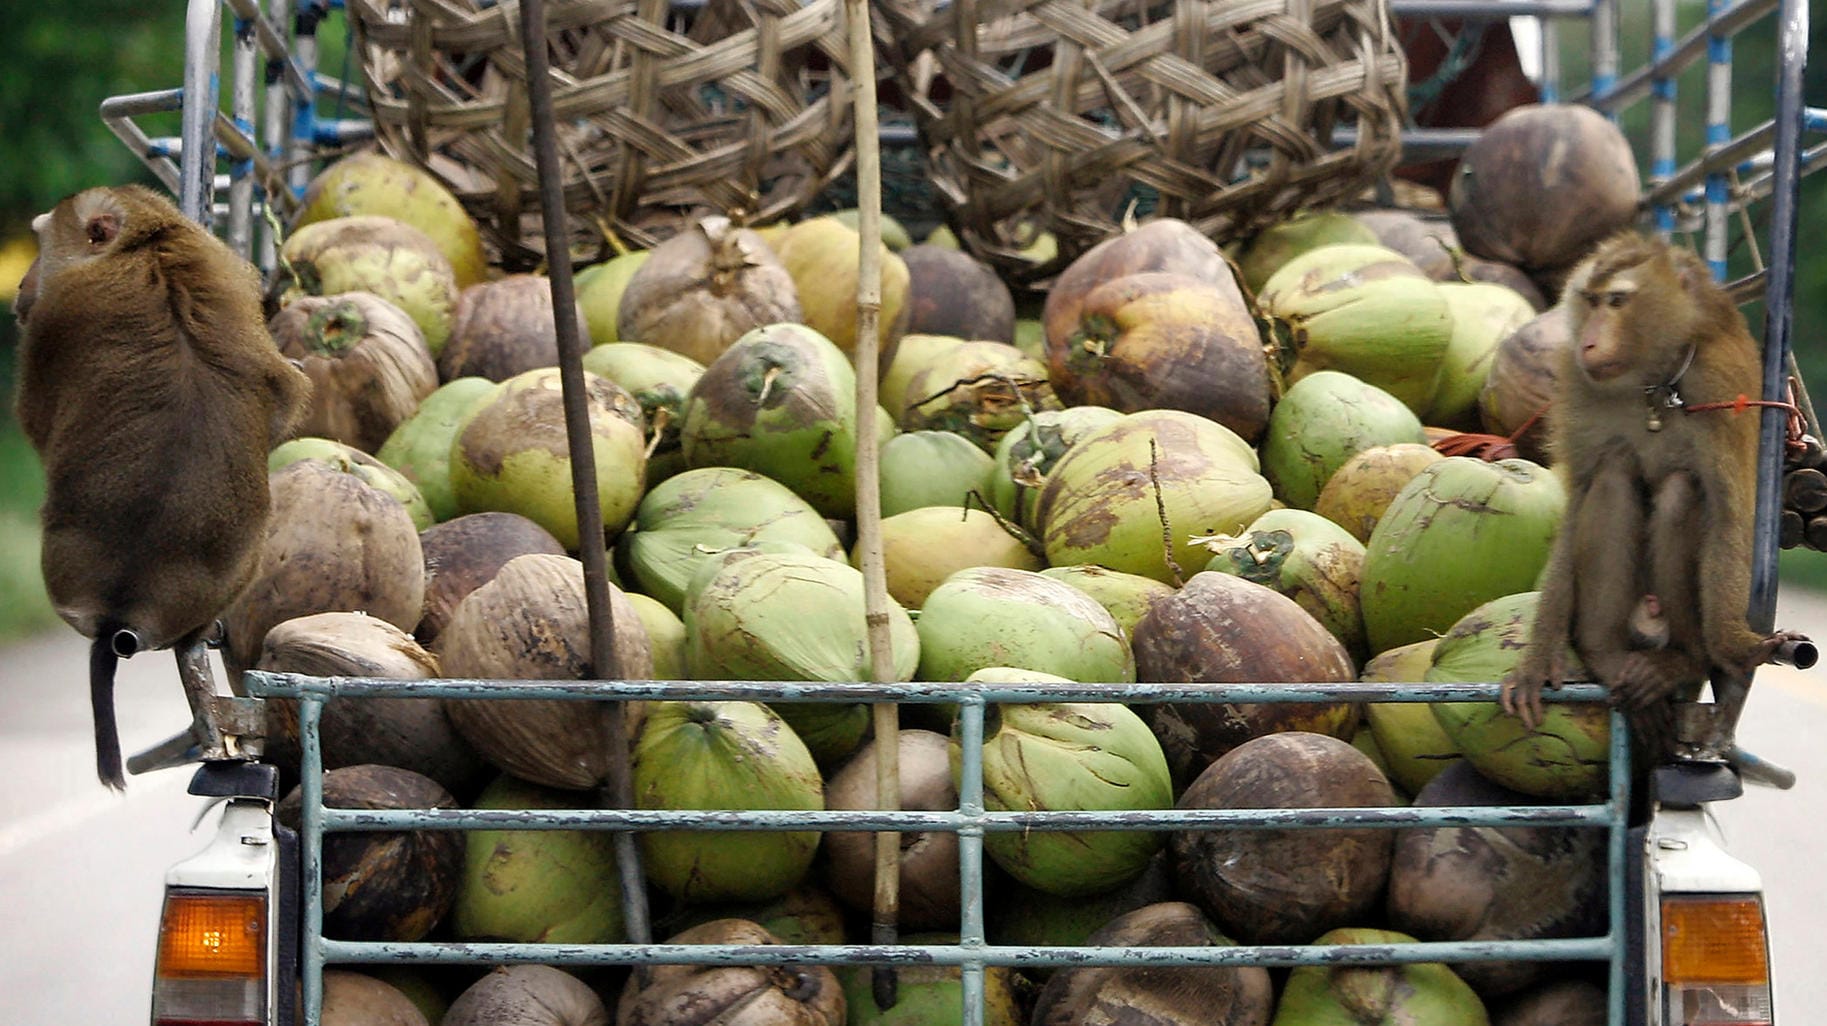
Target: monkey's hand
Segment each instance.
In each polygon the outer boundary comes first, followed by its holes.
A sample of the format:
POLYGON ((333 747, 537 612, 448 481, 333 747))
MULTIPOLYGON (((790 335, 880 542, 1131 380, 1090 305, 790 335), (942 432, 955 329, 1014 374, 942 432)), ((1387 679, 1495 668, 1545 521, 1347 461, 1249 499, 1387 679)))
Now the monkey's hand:
POLYGON ((1641 711, 1666 701, 1682 684, 1696 684, 1705 679, 1705 667, 1686 652, 1674 649, 1629 652, 1625 655, 1613 680, 1608 682, 1610 704, 1626 710, 1641 711))
POLYGON ((1500 704, 1505 712, 1518 717, 1526 728, 1534 730, 1543 722, 1544 710, 1541 695, 1543 688, 1558 689, 1565 678, 1566 670, 1562 656, 1558 653, 1538 654, 1526 653, 1521 663, 1502 682, 1500 704))
POLYGON ((1776 661, 1779 652, 1786 646, 1796 643, 1809 643, 1810 639, 1806 635, 1796 632, 1779 630, 1762 639, 1750 652, 1747 663, 1741 668, 1748 677, 1752 668, 1776 661))

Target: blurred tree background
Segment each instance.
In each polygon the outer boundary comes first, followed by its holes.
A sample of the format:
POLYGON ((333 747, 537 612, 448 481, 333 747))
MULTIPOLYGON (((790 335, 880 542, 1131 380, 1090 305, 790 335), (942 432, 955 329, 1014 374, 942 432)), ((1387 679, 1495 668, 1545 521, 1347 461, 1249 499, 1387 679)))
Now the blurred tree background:
MULTIPOLYGON (((0 64, 0 125, 10 158, 0 165, 0 300, 9 301, 30 257, 29 220, 64 196, 88 185, 152 180, 136 159, 99 121, 97 106, 107 96, 177 86, 183 61, 184 5, 174 0, 152 4, 130 0, 62 0, 56 3, 14 5, 8 20, 14 34, 13 57, 0 64)), ((43 495, 42 473, 10 416, 15 327, 10 316, 0 316, 0 392, 8 398, 0 418, 0 640, 55 622, 45 605, 38 572, 35 510, 43 495)), ((1827 323, 1827 255, 1804 244, 1797 305, 1798 354, 1817 395, 1827 395, 1827 340, 1819 326, 1827 323)), ((1775 28, 1766 22, 1737 41, 1734 125, 1743 127, 1770 116, 1775 28)), ((1680 82, 1684 155, 1698 150, 1704 70, 1697 68, 1680 82)), ((1623 33, 1626 69, 1641 61, 1648 49, 1646 4, 1626 3, 1623 33)), ((1784 556, 1784 579, 1827 589, 1827 555, 1793 551, 1784 556)), ((1827 173, 1804 184, 1802 239, 1814 237, 1827 222, 1827 173)), ((1814 104, 1827 104, 1827 28, 1816 22, 1807 94, 1814 104)), ((348 66, 335 15, 323 35, 325 68, 347 80, 359 77, 348 66)), ((1578 82, 1585 66, 1578 25, 1567 27, 1567 81, 1578 82)), ((1681 22, 1684 30, 1702 18, 1702 3, 1683 0, 1681 22)), ((154 134, 176 134, 175 118, 149 125, 154 134)), ((1635 112, 1624 122, 1635 138, 1643 116, 1635 112)), ((1747 267, 1749 258, 1741 248, 1734 263, 1747 267)))

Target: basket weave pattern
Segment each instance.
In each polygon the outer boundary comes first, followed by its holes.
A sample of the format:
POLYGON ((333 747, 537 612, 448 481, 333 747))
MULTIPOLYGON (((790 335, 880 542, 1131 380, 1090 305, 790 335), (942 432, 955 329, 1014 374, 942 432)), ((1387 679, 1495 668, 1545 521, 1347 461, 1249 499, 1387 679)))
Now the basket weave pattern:
MULTIPOLYGON (((744 211, 759 222, 792 214, 852 160, 848 50, 841 0, 709 0, 688 19, 675 17, 667 0, 549 0, 547 22, 566 202, 580 245, 601 247, 611 232, 629 244, 651 246, 700 214, 744 211)), ((348 0, 378 138, 388 155, 424 166, 448 182, 510 264, 537 263, 543 253, 518 4, 483 5, 476 0, 348 0)))
POLYGON ((1019 278, 1040 278, 1119 229, 1125 212, 1137 204, 1155 214, 1182 218, 1221 242, 1253 231, 1303 208, 1354 195, 1388 171, 1399 154, 1406 70, 1384 1, 1371 0, 954 0, 941 8, 925 0, 877 0, 931 163, 936 185, 962 238, 972 250, 1019 278), (1043 229, 1057 236, 1059 257, 1039 267, 1020 252, 1043 229), (1335 128, 1355 127, 1352 145, 1334 148, 1335 128))

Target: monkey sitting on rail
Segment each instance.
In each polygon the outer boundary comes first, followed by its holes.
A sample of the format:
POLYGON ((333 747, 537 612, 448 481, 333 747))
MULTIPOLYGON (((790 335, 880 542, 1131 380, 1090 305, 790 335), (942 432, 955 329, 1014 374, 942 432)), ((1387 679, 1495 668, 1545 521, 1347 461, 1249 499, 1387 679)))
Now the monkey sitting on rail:
POLYGON ((1549 414, 1550 451, 1567 484, 1568 505, 1544 575, 1532 637, 1519 665, 1503 684, 1502 706, 1532 728, 1542 720, 1541 689, 1558 687, 1567 674, 1562 653, 1569 644, 1594 677, 1610 687, 1613 702, 1631 712, 1636 732, 1663 748, 1677 690, 1712 679, 1716 699, 1742 694, 1754 669, 1800 635, 1756 632, 1748 624, 1759 418, 1754 399, 1762 386, 1760 350, 1737 307, 1693 253, 1627 232, 1603 242, 1570 276, 1561 303, 1574 328, 1549 414))
POLYGON ((178 645, 180 661, 253 575, 268 507, 266 455, 304 413, 310 379, 281 355, 265 328, 257 271, 151 189, 92 188, 68 198, 33 222, 41 253, 14 303, 22 330, 17 417, 44 463, 48 491, 43 511, 43 575, 57 614, 91 640, 90 689, 99 777, 112 788, 125 787, 112 701, 116 660, 142 650, 178 645))

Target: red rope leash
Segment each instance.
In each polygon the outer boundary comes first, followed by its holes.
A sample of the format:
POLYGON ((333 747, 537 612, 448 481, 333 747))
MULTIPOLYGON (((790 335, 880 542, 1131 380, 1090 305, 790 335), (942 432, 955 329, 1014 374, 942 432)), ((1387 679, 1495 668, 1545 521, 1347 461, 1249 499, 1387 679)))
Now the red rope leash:
POLYGON ((1752 400, 1742 392, 1732 400, 1685 405, 1681 408, 1688 413, 1725 410, 1737 415, 1753 407, 1781 409, 1787 412, 1785 445, 1792 451, 1800 453, 1805 447, 1804 438, 1806 429, 1802 413, 1795 401, 1796 383, 1792 377, 1787 382, 1788 401, 1752 400))

